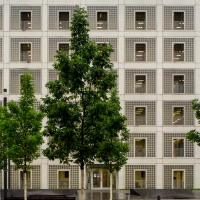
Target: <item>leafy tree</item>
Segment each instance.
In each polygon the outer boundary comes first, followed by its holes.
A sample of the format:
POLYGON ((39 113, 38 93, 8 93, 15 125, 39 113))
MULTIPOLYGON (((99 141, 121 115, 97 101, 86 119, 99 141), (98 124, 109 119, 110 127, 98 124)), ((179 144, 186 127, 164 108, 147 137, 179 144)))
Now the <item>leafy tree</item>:
MULTIPOLYGON (((190 130, 192 131, 188 132, 186 137, 192 142, 194 143, 195 141, 199 147, 200 145, 200 134, 199 132, 195 130, 190 130)), ((200 103, 198 99, 193 99, 191 103, 192 103, 192 109, 195 110, 195 114, 197 121, 198 119, 198 124, 200 124, 200 103)))
POLYGON ((105 114, 106 114, 104 125, 105 140, 100 147, 100 149, 97 156, 97 160, 104 163, 104 169, 108 170, 110 173, 110 200, 112 200, 112 174, 115 170, 118 171, 120 170, 122 166, 126 164, 127 159, 125 155, 129 150, 128 142, 127 144, 126 142, 129 137, 129 132, 127 129, 126 124, 125 126, 126 117, 121 114, 120 111, 121 110, 119 98, 117 95, 117 89, 115 89, 111 92, 111 96, 107 103, 106 104, 105 114))
POLYGON ((52 160, 59 158, 61 163, 67 164, 71 161, 79 165, 81 170, 81 193, 83 193, 84 185, 84 165, 94 163, 98 151, 102 143, 106 139, 105 132, 105 120, 107 116, 105 111, 108 107, 107 103, 109 99, 108 94, 112 89, 116 87, 116 78, 117 76, 113 69, 113 65, 110 61, 109 57, 113 50, 111 44, 106 44, 101 48, 89 39, 89 31, 86 11, 82 8, 77 7, 71 23, 70 31, 71 29, 70 49, 72 52, 70 55, 66 54, 62 51, 58 51, 56 56, 57 60, 53 66, 58 72, 59 76, 59 80, 51 81, 45 85, 49 90, 50 94, 43 98, 43 105, 41 105, 41 109, 46 115, 48 119, 43 135, 51 137, 51 139, 48 144, 48 148, 43 151, 45 156, 52 160))
POLYGON ((5 142, 8 148, 5 151, 5 155, 11 159, 15 165, 15 170, 22 169, 24 173, 24 199, 27 200, 27 192, 26 175, 27 171, 31 169, 30 163, 31 163, 40 156, 38 152, 39 146, 43 143, 42 132, 40 132, 42 125, 42 121, 44 114, 41 112, 37 112, 34 108, 34 104, 37 100, 34 95, 34 87, 33 80, 32 76, 28 70, 26 69, 21 79, 22 83, 20 87, 21 91, 21 96, 18 103, 14 102, 15 101, 8 102, 6 107, 0 107, 0 128, 1 134, 3 133, 5 137, 5 142))

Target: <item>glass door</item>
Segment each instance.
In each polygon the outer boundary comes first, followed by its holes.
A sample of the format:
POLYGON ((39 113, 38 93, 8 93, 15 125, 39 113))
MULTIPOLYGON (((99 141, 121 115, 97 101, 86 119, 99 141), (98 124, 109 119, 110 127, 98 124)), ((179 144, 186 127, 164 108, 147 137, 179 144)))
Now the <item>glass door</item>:
POLYGON ((93 177, 92 175, 93 179, 93 188, 100 188, 101 186, 101 168, 93 168, 93 177))

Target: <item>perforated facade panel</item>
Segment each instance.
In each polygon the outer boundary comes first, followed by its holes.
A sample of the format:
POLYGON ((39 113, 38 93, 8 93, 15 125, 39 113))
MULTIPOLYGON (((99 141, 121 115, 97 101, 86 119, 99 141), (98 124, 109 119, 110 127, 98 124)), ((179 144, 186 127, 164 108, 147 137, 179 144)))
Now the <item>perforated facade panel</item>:
POLYGON ((79 187, 79 166, 77 165, 49 165, 49 189, 57 189, 57 185, 58 177, 57 171, 60 169, 65 169, 70 171, 70 181, 69 179, 70 185, 70 189, 78 189, 79 187))
POLYGON ((3 70, 0 70, 0 94, 4 93, 3 92, 3 70))
POLYGON ((0 38, 0 62, 4 61, 3 60, 3 40, 4 39, 0 38))
POLYGON ((0 30, 3 30, 3 6, 0 6, 0 30))
POLYGON ((146 11, 146 16, 147 30, 156 30, 156 7, 154 6, 126 6, 125 9, 125 29, 128 30, 134 30, 135 28, 135 11, 146 11))
POLYGON ((61 43, 69 43, 69 39, 71 38, 49 38, 49 62, 55 62, 56 60, 56 58, 54 57, 56 54, 56 50, 58 50, 58 44, 61 43))
MULTIPOLYGON (((32 165, 30 166, 34 168, 30 170, 32 171, 32 175, 31 173, 31 179, 32 189, 40 189, 41 187, 40 183, 41 181, 41 172, 40 165, 32 165)), ((20 174, 19 170, 14 170, 14 165, 9 166, 11 167, 10 172, 10 188, 13 189, 20 189, 20 174)))
POLYGON ((156 183, 155 178, 156 180, 156 170, 155 165, 125 165, 125 188, 132 189, 136 188, 135 187, 134 185, 135 181, 135 174, 134 170, 147 170, 147 189, 155 189, 156 183))
POLYGON ((135 107, 147 107, 147 112, 146 117, 147 125, 156 125, 156 102, 152 101, 125 101, 125 115, 127 118, 126 124, 131 126, 135 124, 135 107))
POLYGON ((49 73, 47 74, 49 74, 48 79, 48 81, 53 81, 57 79, 58 71, 57 71, 53 69, 49 69, 49 73))
POLYGON ((184 125, 188 125, 189 126, 194 125, 194 112, 191 107, 191 102, 189 101, 164 101, 163 104, 163 125, 168 126, 174 125, 173 124, 173 107, 184 107, 184 125))
POLYGON ((41 30, 41 6, 11 6, 10 11, 10 30, 20 30, 20 11, 31 11, 31 24, 32 30, 41 30))
POLYGON ((130 151, 125 155, 128 157, 134 157, 135 145, 135 139, 141 139, 145 138, 147 139, 146 143, 147 141, 147 157, 155 157, 156 155, 155 148, 156 144, 155 142, 156 138, 156 134, 154 133, 130 133, 130 139, 129 137, 128 142, 130 147, 130 151))
POLYGON ((41 62, 41 39, 39 38, 11 38, 10 43, 10 61, 13 62, 20 62, 20 44, 23 43, 30 43, 31 45, 31 62, 41 62))
MULTIPOLYGON (((184 75, 184 93, 187 94, 193 94, 194 92, 194 70, 186 69, 164 69, 163 72, 164 76, 163 77, 164 93, 173 93, 173 75, 178 74, 184 75)), ((177 94, 176 92, 175 94, 177 94)))
POLYGON ((73 18, 74 11, 76 7, 77 6, 49 6, 49 30, 59 30, 59 11, 69 11, 70 15, 69 17, 69 21, 71 21, 72 16, 73 18))
POLYGON ((142 75, 146 75, 146 86, 147 90, 146 93, 156 93, 156 70, 152 70, 134 69, 126 69, 125 72, 125 93, 129 94, 130 93, 135 93, 135 75, 142 74, 142 75))
POLYGON ((173 30, 173 11, 184 11, 185 15, 184 23, 185 27, 185 30, 194 30, 194 6, 164 6, 164 30, 173 30))
POLYGON ((185 189, 191 189, 195 188, 193 186, 194 167, 193 165, 164 165, 164 189, 172 189, 172 175, 173 171, 171 170, 176 169, 185 169, 185 181, 184 179, 185 185, 185 189))
POLYGON ((164 133, 164 157, 171 157, 173 156, 172 152, 173 148, 172 146, 173 142, 173 138, 179 139, 180 138, 185 138, 184 149, 185 147, 185 157, 194 157, 194 144, 189 141, 186 137, 186 133, 164 133))
MULTIPOLYGON (((24 73, 24 69, 10 69, 10 94, 20 94, 20 74, 23 74, 24 73)), ((41 80, 42 80, 41 74, 41 70, 39 69, 31 69, 31 72, 29 73, 32 73, 34 79, 33 82, 34 82, 35 94, 41 94, 41 88, 42 84, 41 80)))
POLYGON ((87 9, 88 19, 89 25, 89 29, 92 30, 97 30, 97 11, 108 11, 108 29, 106 30, 117 30, 118 28, 118 7, 116 6, 88 6, 87 9))
POLYGON ((164 38, 164 62, 173 62, 173 43, 184 43, 184 47, 185 51, 184 52, 185 62, 194 62, 194 38, 164 38))
POLYGON ((126 53, 125 60, 127 62, 135 62, 135 44, 138 43, 146 43, 146 54, 147 56, 146 61, 149 62, 156 62, 156 39, 154 38, 125 38, 125 55, 126 53))

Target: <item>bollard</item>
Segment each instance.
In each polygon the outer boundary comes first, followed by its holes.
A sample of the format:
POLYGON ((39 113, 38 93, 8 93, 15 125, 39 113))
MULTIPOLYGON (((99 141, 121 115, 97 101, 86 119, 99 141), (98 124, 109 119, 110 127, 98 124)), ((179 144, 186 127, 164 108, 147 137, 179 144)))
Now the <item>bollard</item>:
POLYGON ((126 200, 130 200, 130 197, 129 193, 126 193, 126 200))
POLYGON ((160 196, 157 196, 157 200, 161 200, 160 196))

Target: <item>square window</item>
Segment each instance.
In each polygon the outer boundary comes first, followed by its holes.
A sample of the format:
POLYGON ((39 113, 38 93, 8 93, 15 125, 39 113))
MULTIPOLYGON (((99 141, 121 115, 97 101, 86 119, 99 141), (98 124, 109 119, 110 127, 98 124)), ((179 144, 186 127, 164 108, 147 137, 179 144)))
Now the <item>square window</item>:
POLYGON ((68 30, 69 28, 69 12, 59 12, 59 29, 62 30, 68 30))
POLYGON ((174 80, 174 85, 173 83, 174 88, 173 89, 174 93, 184 93, 184 75, 174 75, 173 82, 174 80))
POLYGON ((146 157, 146 139, 135 139, 135 157, 146 157))
POLYGON ((24 31, 27 30, 31 30, 31 12, 21 12, 21 18, 20 25, 20 29, 24 31))
POLYGON ((175 43, 174 46, 174 62, 184 61, 184 44, 175 43))
POLYGON ((108 28, 108 13, 106 12, 97 12, 97 29, 100 30, 107 30, 108 28))
POLYGON ((146 75, 135 75, 135 93, 146 93, 146 75))
POLYGON ((173 157, 184 157, 184 139, 173 139, 173 157))
POLYGON ((174 30, 184 30, 184 12, 175 12, 173 13, 174 19, 174 30))
POLYGON ((69 44, 67 43, 59 43, 59 51, 64 50, 65 53, 69 54, 69 44))
POLYGON ((185 188, 184 185, 184 171, 173 171, 173 189, 184 189, 185 188))
POLYGON ((20 61, 25 61, 29 63, 31 62, 31 44, 29 43, 24 44, 24 43, 20 45, 21 49, 20 50, 20 61))
POLYGON ((146 12, 135 12, 135 30, 146 30, 146 12))
POLYGON ((146 61, 146 44, 144 44, 138 43, 140 44, 135 44, 135 59, 136 63, 138 61, 146 61))
POLYGON ((135 110, 135 124, 136 126, 141 125, 146 125, 146 107, 136 107, 135 110))
POLYGON ((173 125, 184 125, 184 107, 174 107, 173 110, 173 125))
POLYGON ((147 183, 146 176, 147 178, 146 174, 146 171, 135 171, 135 188, 144 189, 146 188, 146 181, 147 183))

